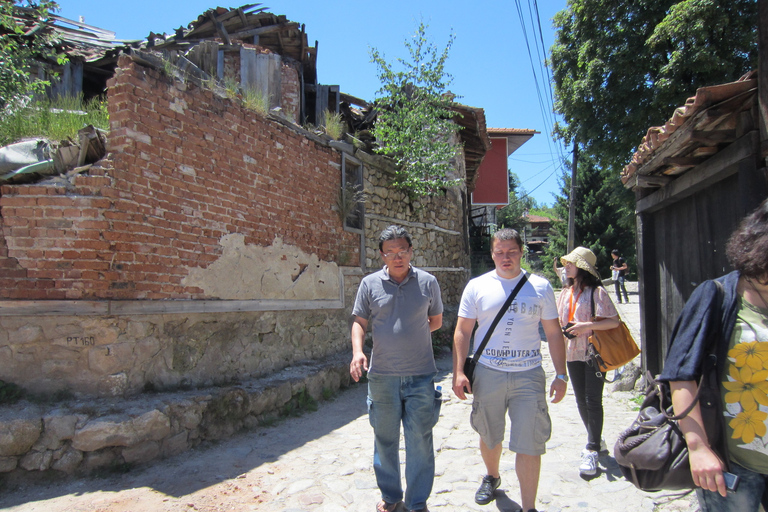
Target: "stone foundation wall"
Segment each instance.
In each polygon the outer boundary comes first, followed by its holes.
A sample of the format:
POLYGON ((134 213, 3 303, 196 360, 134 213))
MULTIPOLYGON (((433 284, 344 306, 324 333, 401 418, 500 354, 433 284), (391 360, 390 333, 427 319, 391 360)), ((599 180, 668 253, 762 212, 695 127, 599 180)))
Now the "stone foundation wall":
POLYGON ((191 314, 101 316, 26 316, 0 317, 0 357, 6 362, 0 366, 0 380, 17 384, 29 392, 49 394, 64 390, 79 396, 123 397, 134 396, 146 389, 169 390, 191 387, 222 385, 268 375, 298 361, 315 361, 349 349, 349 330, 347 317, 343 309, 328 311, 285 311, 191 314))
POLYGON ((312 400, 322 400, 349 384, 348 357, 324 359, 317 364, 307 364, 290 367, 268 378, 245 382, 240 385, 167 394, 148 394, 116 404, 113 400, 68 401, 46 407, 23 402, 16 405, 0 407, 0 480, 17 478, 24 480, 35 474, 45 472, 65 475, 86 474, 96 470, 143 463, 181 453, 204 442, 226 438, 243 429, 252 429, 312 400))

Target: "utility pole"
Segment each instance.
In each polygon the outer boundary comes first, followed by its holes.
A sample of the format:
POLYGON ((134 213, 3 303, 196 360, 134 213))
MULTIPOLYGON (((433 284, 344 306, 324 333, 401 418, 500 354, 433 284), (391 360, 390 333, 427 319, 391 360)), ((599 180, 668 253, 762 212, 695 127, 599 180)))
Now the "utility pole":
POLYGON ((573 153, 572 172, 571 179, 569 213, 568 224, 567 247, 567 252, 570 253, 575 247, 575 220, 576 198, 576 183, 578 154, 578 148, 575 136, 574 138, 573 145, 573 153))

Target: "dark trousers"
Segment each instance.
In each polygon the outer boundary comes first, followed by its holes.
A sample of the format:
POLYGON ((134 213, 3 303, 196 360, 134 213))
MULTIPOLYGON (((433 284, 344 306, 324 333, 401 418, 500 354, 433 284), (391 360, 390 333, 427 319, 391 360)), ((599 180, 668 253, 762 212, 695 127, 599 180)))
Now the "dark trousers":
POLYGON ((578 410, 588 435, 587 449, 600 452, 603 422, 602 394, 605 381, 595 375, 595 370, 585 362, 581 361, 567 362, 569 378, 576 398, 578 410))

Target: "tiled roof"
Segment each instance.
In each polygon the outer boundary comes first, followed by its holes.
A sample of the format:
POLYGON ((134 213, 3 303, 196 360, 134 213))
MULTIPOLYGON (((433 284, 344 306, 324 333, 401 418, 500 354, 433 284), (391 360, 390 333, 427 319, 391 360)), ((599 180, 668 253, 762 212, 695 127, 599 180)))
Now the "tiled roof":
POLYGON ((488 128, 488 132, 489 136, 502 135, 533 135, 541 132, 531 129, 506 128, 488 128))
POLYGON ((649 128, 628 165, 624 167, 621 177, 622 182, 629 188, 637 186, 638 180, 632 178, 638 176, 678 175, 697 165, 719 151, 721 144, 733 142, 736 131, 737 113, 750 108, 755 99, 757 91, 757 71, 752 71, 735 82, 699 88, 694 96, 688 99, 685 104, 675 110, 674 114, 665 125, 649 128))

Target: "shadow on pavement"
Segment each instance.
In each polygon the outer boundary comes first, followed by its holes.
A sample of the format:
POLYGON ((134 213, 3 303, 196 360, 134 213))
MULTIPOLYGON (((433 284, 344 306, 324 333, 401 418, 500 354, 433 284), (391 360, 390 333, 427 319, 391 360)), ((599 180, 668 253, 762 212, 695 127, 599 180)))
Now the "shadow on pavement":
POLYGON ((209 443, 170 458, 139 466, 122 475, 111 474, 105 478, 91 477, 70 478, 52 482, 48 479, 32 483, 27 482, 16 484, 8 480, 0 480, 0 509, 72 494, 76 496, 96 492, 113 492, 139 488, 150 488, 171 497, 182 497, 229 479, 234 478, 262 465, 276 461, 283 455, 307 443, 320 438, 367 414, 366 399, 367 385, 357 383, 344 390, 328 401, 320 402, 318 410, 282 420, 269 427, 260 427, 252 431, 247 431, 217 443, 209 443))

